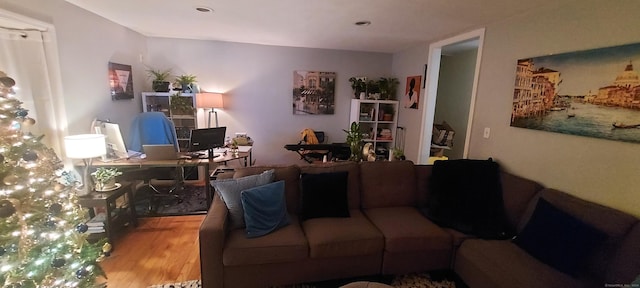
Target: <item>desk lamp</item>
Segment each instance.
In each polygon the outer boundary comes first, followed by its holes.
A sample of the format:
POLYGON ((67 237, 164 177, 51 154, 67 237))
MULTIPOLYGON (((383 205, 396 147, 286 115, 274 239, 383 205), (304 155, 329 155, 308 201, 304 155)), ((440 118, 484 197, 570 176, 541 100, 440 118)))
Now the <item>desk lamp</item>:
POLYGON ((92 190, 92 185, 89 184, 91 181, 89 177, 89 171, 93 158, 102 156, 106 154, 106 146, 105 135, 99 134, 82 134, 78 135, 73 135, 64 137, 65 148, 67 157, 73 159, 82 159, 84 163, 83 183, 81 189, 77 192, 79 196, 85 196, 90 194, 92 190))
POLYGON ((223 108, 223 94, 219 93, 212 93, 206 92, 208 93, 196 93, 196 108, 212 109, 207 113, 209 113, 208 118, 208 127, 206 128, 211 128, 211 114, 214 113, 215 115, 215 120, 216 126, 214 127, 219 127, 218 122, 218 118, 217 111, 215 111, 215 108, 223 108))

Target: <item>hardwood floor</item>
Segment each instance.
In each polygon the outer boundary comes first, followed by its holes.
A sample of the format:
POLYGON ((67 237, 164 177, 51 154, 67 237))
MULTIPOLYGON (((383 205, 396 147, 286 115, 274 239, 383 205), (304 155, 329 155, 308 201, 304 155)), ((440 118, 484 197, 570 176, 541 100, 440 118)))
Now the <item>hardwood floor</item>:
POLYGON ((206 215, 190 215, 184 216, 138 218, 138 227, 128 227, 116 238, 113 253, 101 263, 101 267, 106 271, 108 287, 127 288, 144 288, 154 284, 172 283, 182 281, 200 279, 198 228, 206 215))

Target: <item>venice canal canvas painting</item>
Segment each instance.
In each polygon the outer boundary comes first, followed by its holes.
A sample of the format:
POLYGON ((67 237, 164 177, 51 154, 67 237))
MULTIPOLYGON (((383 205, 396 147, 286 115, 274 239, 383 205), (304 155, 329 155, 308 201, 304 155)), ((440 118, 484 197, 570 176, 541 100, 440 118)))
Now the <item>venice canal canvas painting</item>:
POLYGON ((511 126, 620 141, 640 143, 640 80, 637 70, 640 63, 640 43, 531 58, 518 60, 512 109, 511 126))
POLYGON ((334 114, 335 106, 335 84, 336 72, 300 71, 293 71, 293 114, 304 115, 334 114))

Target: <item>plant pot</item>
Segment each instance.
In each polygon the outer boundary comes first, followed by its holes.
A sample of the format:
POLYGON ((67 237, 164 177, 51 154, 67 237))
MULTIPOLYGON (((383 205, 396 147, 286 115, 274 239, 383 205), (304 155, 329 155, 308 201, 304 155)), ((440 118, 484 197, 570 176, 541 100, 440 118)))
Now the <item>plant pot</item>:
POLYGON ((116 179, 114 178, 111 179, 105 182, 96 181, 95 186, 96 191, 108 191, 113 189, 117 186, 116 183, 116 179))
POLYGON ((152 84, 152 88, 154 92, 169 92, 170 90, 169 88, 170 82, 164 81, 153 81, 152 84))

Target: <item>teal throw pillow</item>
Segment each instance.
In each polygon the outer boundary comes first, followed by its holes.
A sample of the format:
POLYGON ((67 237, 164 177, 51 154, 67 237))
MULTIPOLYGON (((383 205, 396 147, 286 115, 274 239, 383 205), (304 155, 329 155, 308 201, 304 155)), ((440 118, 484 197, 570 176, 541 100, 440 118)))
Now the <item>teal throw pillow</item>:
POLYGON ((246 225, 246 237, 253 238, 263 236, 289 224, 290 222, 286 207, 285 193, 285 185, 283 180, 241 191, 241 198, 244 211, 244 217, 246 225))
POLYGON ((227 207, 229 214, 230 221, 229 225, 230 229, 245 228, 244 213, 241 200, 241 191, 273 182, 275 170, 273 170, 267 170, 260 174, 247 176, 241 178, 218 180, 211 181, 211 184, 217 191, 227 207))

